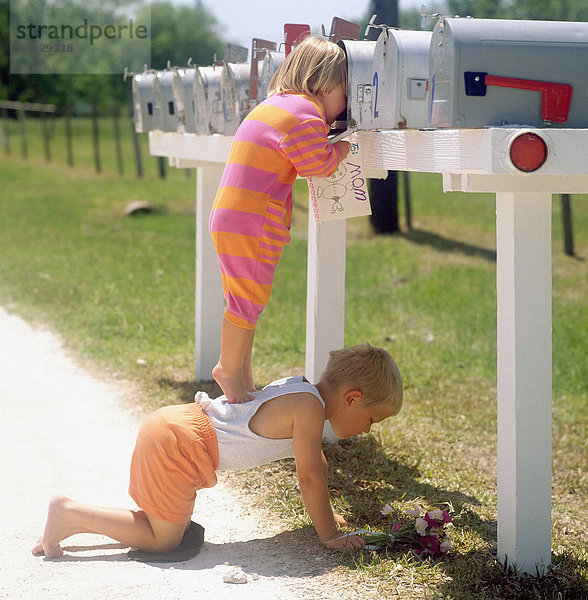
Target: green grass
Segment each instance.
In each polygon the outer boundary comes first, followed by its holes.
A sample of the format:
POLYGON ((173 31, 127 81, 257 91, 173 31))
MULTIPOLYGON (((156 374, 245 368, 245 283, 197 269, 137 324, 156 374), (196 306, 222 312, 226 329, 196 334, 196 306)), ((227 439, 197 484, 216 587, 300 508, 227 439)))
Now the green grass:
MULTIPOLYGON (((379 511, 383 503, 391 503, 398 518, 406 508, 450 504, 455 522, 454 551, 441 560, 421 561, 408 553, 334 555, 340 574, 371 583, 382 597, 457 599, 588 598, 586 542, 586 381, 586 260, 588 253, 588 196, 573 196, 576 258, 563 255, 559 203, 554 199, 553 240, 553 570, 542 579, 518 577, 498 566, 495 559, 496 537, 496 333, 494 200, 490 195, 442 194, 439 175, 411 175, 414 229, 395 236, 372 236, 365 218, 348 222, 346 345, 366 340, 387 348, 398 361, 406 385, 405 407, 399 416, 377 427, 375 434, 328 447, 333 504, 356 526, 384 527, 387 522, 379 511)), ((90 142, 85 142, 88 158, 73 169, 57 156, 57 132, 54 161, 46 164, 40 141, 30 144, 29 160, 22 160, 13 139, 12 155, 5 155, 0 166, 0 305, 32 322, 45 323, 65 337, 67 347, 89 365, 137 385, 139 402, 147 408, 190 399, 194 392, 194 179, 170 169, 168 180, 160 181, 154 168, 138 181, 130 167, 123 178, 116 175, 116 162, 105 160, 102 174, 93 172, 90 142), (124 207, 133 200, 150 200, 164 209, 160 213, 131 218, 124 216, 124 207), (147 362, 147 368, 136 365, 139 357, 147 362)), ((255 377, 261 385, 287 373, 301 373, 304 366, 306 225, 304 182, 296 183, 294 239, 285 252, 270 303, 258 328, 254 359, 255 377)), ((239 484, 315 544, 298 494, 292 462, 288 461, 235 476, 239 484)))

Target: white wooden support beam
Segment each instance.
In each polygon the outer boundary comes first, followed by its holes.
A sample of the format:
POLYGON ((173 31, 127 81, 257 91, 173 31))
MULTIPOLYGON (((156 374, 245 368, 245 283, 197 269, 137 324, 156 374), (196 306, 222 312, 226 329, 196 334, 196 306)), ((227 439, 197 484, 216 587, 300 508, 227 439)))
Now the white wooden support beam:
POLYGON ((308 231, 307 304, 306 342, 306 358, 305 373, 308 380, 314 383, 318 382, 328 360, 329 351, 342 348, 344 344, 345 297, 346 229, 346 220, 315 222, 310 211, 308 231))
MULTIPOLYGON (((310 209, 308 230, 307 287, 306 340, 306 353, 305 376, 313 383, 317 383, 327 363, 330 350, 344 348, 346 236, 346 219, 324 222, 316 222, 310 209)), ((338 440, 328 422, 326 422, 323 436, 325 440, 333 442, 338 440)))
POLYGON ((496 194, 497 208, 497 326, 498 444, 498 557, 526 573, 543 573, 550 562, 551 522, 551 440, 552 392, 551 302, 552 294, 551 267, 551 193, 501 192, 496 194))
POLYGON ((221 163, 209 163, 196 167, 196 275, 195 298, 195 371, 196 381, 205 381, 212 380, 212 369, 216 364, 220 355, 220 344, 221 328, 224 311, 224 298, 217 254, 209 232, 209 218, 225 165, 221 163))

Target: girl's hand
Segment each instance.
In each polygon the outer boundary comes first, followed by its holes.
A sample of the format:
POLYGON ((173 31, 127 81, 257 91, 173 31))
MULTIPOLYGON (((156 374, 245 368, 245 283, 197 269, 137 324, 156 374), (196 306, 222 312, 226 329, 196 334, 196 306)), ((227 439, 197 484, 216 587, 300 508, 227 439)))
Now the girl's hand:
POLYGON ((349 153, 350 149, 350 143, 346 141, 342 140, 340 140, 334 144, 341 156, 341 160, 345 159, 349 153))
POLYGON ((338 533, 322 544, 327 548, 332 549, 343 550, 347 548, 353 550, 358 550, 364 548, 365 542, 360 536, 342 533, 338 533))

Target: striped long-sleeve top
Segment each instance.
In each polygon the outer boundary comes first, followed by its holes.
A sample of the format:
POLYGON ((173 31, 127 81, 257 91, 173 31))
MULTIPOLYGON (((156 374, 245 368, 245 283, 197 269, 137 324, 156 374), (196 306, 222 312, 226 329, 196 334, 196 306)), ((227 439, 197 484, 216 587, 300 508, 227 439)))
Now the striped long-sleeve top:
POLYGON ((336 170, 342 157, 336 147, 328 143, 327 136, 328 131, 321 102, 309 96, 294 94, 275 94, 253 109, 247 116, 236 133, 210 217, 210 230, 219 258, 227 307, 225 317, 240 327, 253 328, 269 299, 275 269, 280 259, 283 247, 289 242, 292 205, 292 187, 297 175, 327 177, 336 170))

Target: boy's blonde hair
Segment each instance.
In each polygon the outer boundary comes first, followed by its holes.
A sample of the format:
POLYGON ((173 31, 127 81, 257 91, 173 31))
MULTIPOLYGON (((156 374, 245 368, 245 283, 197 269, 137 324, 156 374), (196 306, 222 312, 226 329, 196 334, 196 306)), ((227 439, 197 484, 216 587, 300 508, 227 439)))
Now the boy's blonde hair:
POLYGON ((321 92, 329 93, 339 85, 343 85, 345 91, 347 86, 347 66, 345 53, 343 48, 334 43, 311 35, 298 45, 288 56, 273 75, 269 85, 268 94, 279 93, 299 93, 316 96, 321 92))
POLYGON ((339 350, 331 351, 329 360, 320 380, 334 390, 341 385, 351 386, 362 391, 364 406, 384 404, 392 410, 392 416, 397 415, 402 407, 403 395, 403 384, 398 367, 390 355, 385 349, 374 347, 366 343, 339 350))

